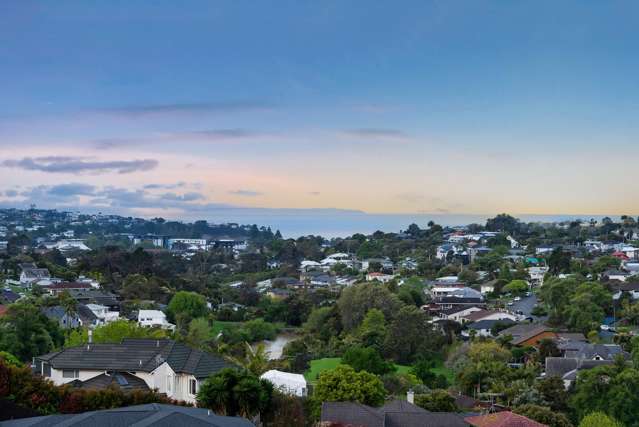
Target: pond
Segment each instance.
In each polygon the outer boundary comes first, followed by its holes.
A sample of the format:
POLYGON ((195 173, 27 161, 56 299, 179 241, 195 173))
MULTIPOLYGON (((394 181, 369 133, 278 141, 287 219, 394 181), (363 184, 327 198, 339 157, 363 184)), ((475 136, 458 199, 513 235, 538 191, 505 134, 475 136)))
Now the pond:
POLYGON ((283 349, 288 342, 295 340, 298 336, 297 334, 289 332, 285 332, 278 334, 274 340, 266 340, 262 342, 265 344, 266 350, 269 354, 269 360, 276 360, 282 358, 283 349))

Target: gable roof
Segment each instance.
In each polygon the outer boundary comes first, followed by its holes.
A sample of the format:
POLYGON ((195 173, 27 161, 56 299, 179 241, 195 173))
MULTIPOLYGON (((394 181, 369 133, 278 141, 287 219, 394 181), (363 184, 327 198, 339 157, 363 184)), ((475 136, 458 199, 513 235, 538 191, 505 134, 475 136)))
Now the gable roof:
POLYGON ((93 344, 69 348, 37 357, 36 359, 50 363, 54 369, 84 369, 114 371, 139 371, 150 372, 166 361, 175 373, 184 373, 193 375, 197 378, 204 378, 224 368, 233 366, 218 356, 213 355, 187 346, 172 340, 162 339, 125 339, 119 344, 93 344))
POLYGON ((110 386, 116 386, 126 392, 135 390, 150 391, 149 387, 144 380, 127 372, 113 372, 102 374, 84 381, 77 380, 71 383, 75 388, 94 389, 104 389, 110 386))
POLYGON ((510 319, 487 319, 485 320, 480 320, 469 325, 468 324, 468 328, 476 330, 487 329, 492 329, 496 324, 507 325, 516 323, 510 319))
POLYGON ((332 422, 355 426, 376 427, 466 427, 467 423, 458 414, 445 412, 430 412, 406 401, 394 400, 379 408, 375 408, 355 402, 323 402, 321 416, 321 422, 332 422))
POLYGON ((464 420, 473 426, 480 427, 548 427, 547 425, 539 423, 524 416, 507 411, 500 412, 477 416, 466 417, 464 420))
POLYGON ((200 427, 254 427, 254 424, 244 418, 221 416, 213 414, 206 409, 152 403, 148 404, 75 414, 55 415, 21 419, 3 422, 3 426, 18 427, 81 426, 90 425, 94 427, 135 426, 169 427, 178 425, 200 427))

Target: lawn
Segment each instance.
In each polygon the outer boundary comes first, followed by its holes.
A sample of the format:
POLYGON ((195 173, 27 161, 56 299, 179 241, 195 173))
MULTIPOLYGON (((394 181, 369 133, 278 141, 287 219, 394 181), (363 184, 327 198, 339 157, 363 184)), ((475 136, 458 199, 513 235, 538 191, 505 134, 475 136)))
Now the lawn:
MULTIPOLYGON (((310 362, 310 369, 306 371, 304 375, 307 381, 311 383, 316 382, 318 376, 322 371, 333 369, 339 365, 341 361, 341 358, 324 358, 322 359, 315 359, 310 362)), ((432 370, 435 373, 444 375, 451 384, 454 380, 454 375, 452 371, 440 364, 432 370)), ((398 373, 408 373, 412 367, 403 365, 395 365, 398 373)))

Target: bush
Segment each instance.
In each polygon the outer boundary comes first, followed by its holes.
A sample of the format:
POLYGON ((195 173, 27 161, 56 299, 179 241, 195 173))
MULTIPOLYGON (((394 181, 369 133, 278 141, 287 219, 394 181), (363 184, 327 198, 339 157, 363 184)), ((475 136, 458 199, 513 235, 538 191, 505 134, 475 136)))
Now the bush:
POLYGON ((559 412, 556 412, 547 407, 531 404, 527 404, 516 407, 514 411, 516 413, 527 417, 533 420, 551 427, 573 427, 573 425, 565 415, 559 412))
POLYGON ((420 407, 432 412, 456 412, 460 409, 455 405, 455 399, 445 390, 438 389, 440 390, 434 390, 427 394, 415 395, 415 404, 420 407))
POLYGON ((365 348, 359 347, 353 347, 347 351, 342 358, 342 363, 349 365, 356 371, 366 371, 378 375, 383 375, 395 370, 395 366, 391 363, 384 360, 380 354, 374 349, 369 347, 365 348))
POLYGON ((32 374, 30 368, 10 365, 0 359, 0 398, 9 398, 18 405, 36 410, 44 415, 59 413, 75 413, 149 403, 165 403, 187 405, 183 402, 178 402, 167 398, 153 391, 149 392, 137 391, 126 393, 116 386, 101 390, 92 390, 76 389, 69 385, 57 386, 49 380, 32 374))

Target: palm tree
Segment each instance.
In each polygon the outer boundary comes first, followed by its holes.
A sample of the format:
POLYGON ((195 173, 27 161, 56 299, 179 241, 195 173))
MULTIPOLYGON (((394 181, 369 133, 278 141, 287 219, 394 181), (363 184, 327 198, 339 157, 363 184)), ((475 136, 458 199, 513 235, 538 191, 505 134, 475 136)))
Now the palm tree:
POLYGON ((254 347, 247 342, 244 343, 246 348, 244 358, 238 358, 230 357, 229 359, 234 363, 246 369, 255 375, 258 376, 265 372, 268 368, 269 364, 268 353, 264 344, 260 343, 254 347))

